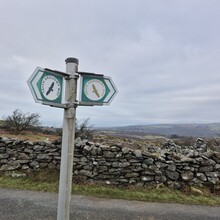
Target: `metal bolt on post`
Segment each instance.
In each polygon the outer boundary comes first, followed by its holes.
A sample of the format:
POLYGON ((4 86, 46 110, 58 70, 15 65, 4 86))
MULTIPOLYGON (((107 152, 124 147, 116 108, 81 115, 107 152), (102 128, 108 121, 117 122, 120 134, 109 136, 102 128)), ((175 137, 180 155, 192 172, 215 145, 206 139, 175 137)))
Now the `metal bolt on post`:
POLYGON ((77 75, 79 61, 75 58, 68 58, 65 60, 66 64, 66 73, 70 76, 68 80, 66 80, 65 102, 70 103, 71 108, 64 109, 63 129, 62 142, 61 162, 60 175, 59 190, 58 207, 57 220, 70 220, 70 205, 71 201, 72 183, 73 160, 74 152, 74 147, 76 116, 76 102, 77 85, 78 73, 77 75))

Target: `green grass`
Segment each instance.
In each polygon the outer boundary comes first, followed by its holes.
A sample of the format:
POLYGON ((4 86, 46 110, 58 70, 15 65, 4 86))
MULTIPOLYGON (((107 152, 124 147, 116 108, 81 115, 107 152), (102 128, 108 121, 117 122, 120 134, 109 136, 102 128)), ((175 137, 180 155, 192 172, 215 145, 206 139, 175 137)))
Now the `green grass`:
POLYGON ((13 177, 0 175, 0 188, 18 189, 25 190, 41 191, 46 192, 57 192, 58 190, 59 181, 58 180, 58 173, 55 171, 51 171, 53 172, 42 172, 36 173, 38 172, 33 173, 28 177, 13 177))
MULTIPOLYGON (((149 187, 118 187, 93 184, 82 184, 73 184, 73 188, 72 190, 73 194, 83 195, 111 199, 116 199, 135 200, 149 202, 161 202, 188 204, 190 204, 216 206, 220 206, 220 196, 214 195, 210 193, 207 189, 203 189, 204 195, 194 195, 189 189, 187 192, 183 192, 175 190, 172 190, 166 187, 161 187, 157 189, 153 186, 149 187)), ((33 173, 29 177, 11 177, 0 175, 0 188, 8 188, 13 189, 28 190, 48 192, 58 192, 59 179, 59 175, 57 171, 56 171, 33 173)))
POLYGON ((98 197, 105 198, 117 199, 134 200, 149 202, 176 203, 184 204, 205 205, 213 206, 215 205, 220 206, 220 197, 212 195, 200 196, 191 195, 187 195, 182 192, 176 190, 172 190, 166 187, 161 188, 157 189, 154 187, 146 187, 140 188, 134 187, 124 188, 101 186, 89 186, 75 185, 73 188, 73 193, 98 197))

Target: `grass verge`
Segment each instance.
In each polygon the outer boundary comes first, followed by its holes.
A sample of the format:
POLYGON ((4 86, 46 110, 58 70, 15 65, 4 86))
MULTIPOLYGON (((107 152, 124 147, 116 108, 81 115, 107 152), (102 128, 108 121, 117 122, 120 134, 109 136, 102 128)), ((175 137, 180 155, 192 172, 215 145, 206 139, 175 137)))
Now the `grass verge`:
MULTIPOLYGON (((210 193, 207 189, 200 189, 203 193, 203 195, 194 195, 189 189, 187 192, 183 192, 175 190, 172 190, 166 187, 157 188, 152 186, 150 187, 120 187, 108 186, 93 184, 82 184, 73 184, 73 188, 72 190, 73 194, 77 194, 97 197, 111 199, 118 199, 135 200, 149 202, 155 202, 189 204, 199 205, 220 206, 220 196, 214 195, 210 193)), ((41 172, 33 173, 27 177, 13 177, 0 175, 0 188, 8 188, 13 189, 28 190, 48 192, 58 192, 59 180, 59 173, 56 171, 45 171, 41 172)))

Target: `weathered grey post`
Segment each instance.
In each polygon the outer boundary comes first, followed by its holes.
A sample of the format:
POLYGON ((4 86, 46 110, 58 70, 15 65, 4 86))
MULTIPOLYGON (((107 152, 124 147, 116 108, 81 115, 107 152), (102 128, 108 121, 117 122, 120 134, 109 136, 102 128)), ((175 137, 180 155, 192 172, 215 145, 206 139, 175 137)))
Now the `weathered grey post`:
POLYGON ((59 192, 58 207, 57 220, 70 220, 70 205, 71 201, 72 183, 73 158, 74 154, 74 146, 76 114, 76 108, 77 106, 76 101, 77 85, 78 73, 77 75, 78 67, 78 59, 74 58, 68 58, 65 60, 66 64, 66 72, 69 76, 66 81, 65 101, 69 104, 69 108, 64 109, 63 129, 62 142, 61 164, 60 173, 59 192))

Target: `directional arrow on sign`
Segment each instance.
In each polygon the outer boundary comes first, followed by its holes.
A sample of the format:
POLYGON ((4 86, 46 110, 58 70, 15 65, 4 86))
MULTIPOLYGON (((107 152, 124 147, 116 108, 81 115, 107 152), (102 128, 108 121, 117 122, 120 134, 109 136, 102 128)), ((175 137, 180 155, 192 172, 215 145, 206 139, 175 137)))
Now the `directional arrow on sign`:
POLYGON ((45 69, 38 67, 37 67, 31 76, 28 81, 28 85, 30 89, 35 100, 35 102, 53 106, 58 107, 63 107, 62 104, 64 96, 63 87, 64 80, 63 78, 68 74, 57 71, 54 71, 49 69, 45 69))
POLYGON ((109 105, 116 95, 117 95, 118 91, 111 78, 112 77, 107 76, 89 73, 78 72, 81 76, 80 91, 79 105, 109 105))

